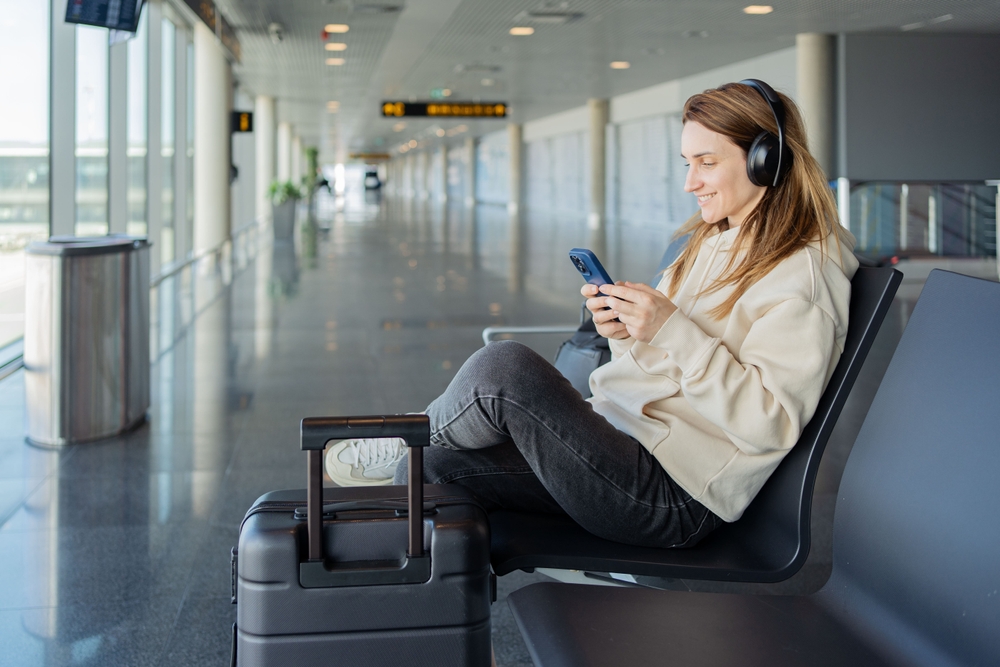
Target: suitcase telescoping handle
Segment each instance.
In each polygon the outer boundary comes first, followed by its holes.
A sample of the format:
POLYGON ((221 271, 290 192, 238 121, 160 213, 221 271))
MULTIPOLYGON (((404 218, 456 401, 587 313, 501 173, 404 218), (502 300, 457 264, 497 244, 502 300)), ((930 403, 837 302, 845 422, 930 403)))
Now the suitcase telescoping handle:
POLYGON ((423 543, 423 448, 430 445, 429 417, 420 414, 350 417, 326 417, 304 418, 301 423, 301 448, 308 453, 307 505, 308 561, 300 564, 300 582, 303 587, 353 586, 426 582, 430 577, 430 560, 423 543), (409 448, 408 481, 408 546, 406 556, 400 563, 370 562, 346 563, 328 568, 324 561, 322 535, 323 493, 323 451, 330 440, 401 437, 409 448))

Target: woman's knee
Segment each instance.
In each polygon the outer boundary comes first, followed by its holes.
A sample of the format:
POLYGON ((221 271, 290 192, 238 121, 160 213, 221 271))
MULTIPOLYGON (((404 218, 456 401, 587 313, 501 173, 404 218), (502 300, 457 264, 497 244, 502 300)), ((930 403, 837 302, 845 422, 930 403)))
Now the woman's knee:
POLYGON ((480 378, 496 381, 502 384, 517 381, 526 374, 533 377, 537 376, 539 368, 544 368, 549 365, 547 361, 527 346, 515 341, 494 341, 479 350, 470 357, 468 365, 469 371, 480 378))

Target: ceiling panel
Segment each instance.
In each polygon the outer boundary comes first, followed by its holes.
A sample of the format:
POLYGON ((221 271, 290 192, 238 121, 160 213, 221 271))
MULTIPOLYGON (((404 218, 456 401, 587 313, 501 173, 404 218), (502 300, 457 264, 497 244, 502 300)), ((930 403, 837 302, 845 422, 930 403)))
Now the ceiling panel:
POLYGON ((729 0, 423 0, 334 0, 217 0, 236 29, 243 48, 243 62, 236 66, 236 77, 251 94, 270 94, 279 98, 279 118, 293 122, 307 143, 319 144, 328 159, 349 150, 380 150, 412 137, 436 137, 436 132, 465 124, 474 135, 502 127, 502 121, 473 122, 407 119, 403 131, 392 131, 398 121, 380 118, 378 101, 385 98, 427 99, 432 88, 450 88, 453 100, 501 100, 511 103, 513 119, 520 122, 584 104, 586 98, 616 95, 791 46, 797 33, 919 30, 953 32, 1000 32, 1000 3, 992 0, 790 0, 775 4, 775 12, 759 17, 742 13, 745 2, 729 0), (324 24, 333 22, 350 24, 350 32, 333 38, 348 45, 344 52, 325 52, 319 34, 324 24), (562 12, 578 15, 563 24, 532 21, 530 12, 562 12), (286 35, 280 43, 273 43, 266 29, 272 21, 282 23, 286 35), (510 36, 510 27, 530 24, 536 32, 528 37, 510 36), (344 57, 345 65, 334 68, 323 63, 329 55, 344 57), (611 70, 612 60, 629 60, 629 70, 611 70), (341 102, 337 114, 325 111, 329 99, 341 102), (387 6, 399 7, 399 11, 379 11, 387 6))

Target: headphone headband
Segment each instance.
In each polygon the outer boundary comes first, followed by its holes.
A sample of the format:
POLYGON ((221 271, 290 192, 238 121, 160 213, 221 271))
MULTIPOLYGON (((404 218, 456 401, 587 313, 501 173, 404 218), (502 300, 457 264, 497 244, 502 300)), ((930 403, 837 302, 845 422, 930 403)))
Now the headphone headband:
POLYGON ((755 79, 743 79, 739 83, 753 88, 759 92, 768 105, 776 121, 778 132, 778 161, 772 186, 777 186, 782 174, 785 160, 785 139, 784 135, 785 117, 785 106, 774 89, 765 82, 755 79))

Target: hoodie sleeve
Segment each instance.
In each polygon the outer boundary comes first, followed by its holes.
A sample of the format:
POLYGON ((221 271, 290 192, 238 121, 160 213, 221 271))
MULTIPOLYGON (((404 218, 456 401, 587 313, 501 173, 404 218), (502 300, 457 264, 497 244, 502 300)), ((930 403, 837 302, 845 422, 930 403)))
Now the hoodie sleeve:
POLYGON ((665 372, 668 365, 680 369, 682 393, 697 412, 726 432, 736 447, 750 455, 791 448, 815 411, 829 372, 839 357, 840 351, 836 344, 836 323, 821 307, 805 299, 793 298, 778 303, 752 324, 736 357, 720 340, 709 335, 679 310, 675 311, 648 345, 634 345, 632 352, 650 372, 665 372))

